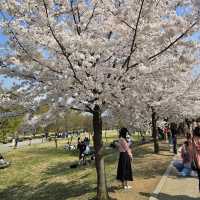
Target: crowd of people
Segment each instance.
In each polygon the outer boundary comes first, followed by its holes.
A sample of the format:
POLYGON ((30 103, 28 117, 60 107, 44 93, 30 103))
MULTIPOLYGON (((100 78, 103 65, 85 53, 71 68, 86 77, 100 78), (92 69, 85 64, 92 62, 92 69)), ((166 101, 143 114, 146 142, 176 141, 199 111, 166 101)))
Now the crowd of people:
POLYGON ((175 154, 177 154, 177 137, 178 131, 177 124, 175 123, 168 124, 167 121, 165 125, 163 128, 159 127, 158 128, 158 135, 160 140, 165 140, 169 145, 170 151, 171 151, 175 154))
MULTIPOLYGON (((181 176, 193 176, 197 174, 199 181, 199 192, 200 190, 200 125, 195 127, 191 133, 188 132, 186 135, 186 140, 181 147, 179 151, 180 155, 180 159, 174 161, 173 165, 177 170, 181 176)), ((132 141, 128 129, 123 127, 119 131, 119 139, 114 142, 114 146, 118 148, 119 154, 119 158, 117 170, 117 180, 121 181, 123 189, 129 189, 132 187, 128 183, 128 181, 133 181, 132 164, 133 155, 132 152, 132 141)), ((177 126, 175 123, 167 124, 167 122, 163 128, 158 127, 158 133, 161 139, 165 140, 169 145, 170 149, 174 154, 178 154, 177 147, 177 126)), ((86 157, 89 156, 91 160, 95 160, 95 156, 94 151, 91 151, 90 140, 87 136, 82 140, 78 137, 76 149, 79 151, 79 165, 86 165, 86 157)), ((68 137, 68 133, 60 133, 59 136, 62 137, 68 137)), ((45 134, 45 137, 48 138, 48 134, 45 134)))
MULTIPOLYGON (((164 139, 169 145, 171 147, 171 151, 176 155, 179 151, 180 158, 174 161, 173 165, 179 173, 179 175, 184 177, 189 176, 197 176, 199 180, 199 193, 200 191, 200 123, 195 126, 192 130, 187 132, 186 139, 181 146, 177 152, 177 127, 175 123, 171 123, 170 125, 166 124, 163 129, 158 128, 158 134, 162 135, 162 139, 164 139)), ((132 187, 128 183, 129 181, 133 181, 132 164, 133 157, 132 150, 132 145, 133 143, 130 136, 129 132, 127 128, 124 127, 119 130, 119 139, 114 142, 114 146, 118 148, 119 153, 119 157, 117 171, 117 180, 121 181, 123 189, 129 189, 132 187)), ((90 160, 95 160, 95 156, 94 151, 91 151, 90 140, 87 136, 82 140, 78 137, 76 149, 79 151, 79 164, 86 165, 86 157, 90 155, 90 160)), ((0 153, 0 165, 6 164, 7 162, 0 153)), ((15 140, 14 146, 16 147, 18 140, 15 140)), ((44 137, 48 138, 48 134, 46 132, 44 137)), ((61 137, 67 133, 60 135, 61 137)))
MULTIPOLYGON (((173 162, 173 165, 177 170, 180 176, 186 177, 187 176, 198 176, 199 182, 199 192, 200 190, 200 123, 198 122, 193 122, 192 126, 191 127, 187 129, 185 137, 186 139, 181 146, 179 152, 178 159, 173 162)), ((178 129, 176 124, 175 123, 171 123, 171 124, 166 123, 163 129, 159 128, 158 129, 158 134, 160 135, 160 139, 164 139, 169 144, 170 150, 171 151, 175 154, 177 154, 177 139, 178 129)))
MULTIPOLYGON (((186 135, 186 139, 181 146, 179 151, 180 155, 180 159, 176 160, 173 162, 173 166, 176 168, 180 175, 184 177, 189 176, 197 176, 199 180, 199 183, 198 188, 200 193, 200 123, 199 125, 195 127, 191 133, 187 133, 186 135)), ((119 158, 117 172, 117 180, 121 181, 123 189, 128 189, 132 186, 128 185, 128 181, 133 181, 132 168, 132 164, 133 156, 131 147, 129 141, 130 141, 129 136, 128 130, 125 128, 121 128, 119 131, 119 140, 114 144, 116 145, 119 151, 119 158)), ((177 127, 175 124, 171 124, 171 126, 166 125, 163 131, 164 135, 164 137, 168 143, 173 145, 173 153, 177 155, 177 127)))

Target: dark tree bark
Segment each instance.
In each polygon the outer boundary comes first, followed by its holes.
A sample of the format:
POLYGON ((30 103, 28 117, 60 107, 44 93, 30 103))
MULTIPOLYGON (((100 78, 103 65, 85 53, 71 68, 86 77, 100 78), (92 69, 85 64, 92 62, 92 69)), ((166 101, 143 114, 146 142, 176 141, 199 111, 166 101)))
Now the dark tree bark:
POLYGON ((102 130, 102 126, 101 111, 99 106, 97 105, 96 104, 94 109, 93 116, 93 123, 94 137, 93 137, 95 153, 95 161, 97 176, 97 200, 108 200, 109 198, 107 188, 106 178, 104 161, 103 152, 102 130))
POLYGON ((155 110, 152 106, 152 134, 154 145, 154 153, 159 153, 159 145, 158 141, 157 126, 157 115, 155 110))

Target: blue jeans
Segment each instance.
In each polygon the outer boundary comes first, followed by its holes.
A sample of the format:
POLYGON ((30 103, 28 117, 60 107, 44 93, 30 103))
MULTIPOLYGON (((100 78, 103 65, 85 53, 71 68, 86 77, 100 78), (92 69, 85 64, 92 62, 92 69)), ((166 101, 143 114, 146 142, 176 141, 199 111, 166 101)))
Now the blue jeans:
POLYGON ((177 170, 179 173, 180 171, 181 176, 185 176, 183 177, 187 176, 190 176, 191 170, 191 168, 189 167, 185 167, 183 163, 182 162, 177 160, 177 161, 174 162, 173 165, 177 170))

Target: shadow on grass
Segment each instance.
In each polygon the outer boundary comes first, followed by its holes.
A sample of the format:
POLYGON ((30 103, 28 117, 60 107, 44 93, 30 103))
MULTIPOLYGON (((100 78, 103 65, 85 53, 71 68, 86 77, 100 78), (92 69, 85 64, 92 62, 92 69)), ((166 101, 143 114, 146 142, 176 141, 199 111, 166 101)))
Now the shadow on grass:
POLYGON ((147 163, 140 161, 139 162, 134 171, 134 176, 136 177, 140 177, 141 179, 141 177, 145 179, 154 178, 160 176, 162 176, 169 164, 169 161, 161 161, 157 160, 156 162, 147 162, 147 163))
POLYGON ((173 195, 173 196, 168 194, 162 193, 161 193, 158 195, 151 194, 149 193, 145 193, 141 192, 140 194, 146 197, 152 197, 150 196, 154 197, 159 200, 199 200, 199 197, 192 197, 184 195, 173 195))
POLYGON ((165 156, 172 157, 172 154, 168 153, 168 154, 159 153, 158 155, 165 156))
MULTIPOLYGON (((90 183, 84 182, 85 183, 76 182, 72 182, 64 184, 65 183, 52 183, 48 184, 47 182, 42 182, 41 184, 35 187, 29 185, 25 185, 21 183, 19 183, 16 185, 11 186, 3 190, 0 190, 0 194, 1 200, 57 200, 55 199, 61 200, 65 200, 71 198, 77 198, 88 193, 95 192, 95 190, 94 186, 92 187, 90 183)), ((94 196, 95 193, 92 195, 94 196)))
POLYGON ((83 171, 84 171, 93 167, 94 167, 94 162, 90 163, 92 164, 84 165, 78 165, 78 162, 74 161, 70 162, 64 162, 56 164, 57 165, 49 166, 43 173, 42 171, 42 175, 44 175, 44 176, 43 180, 49 178, 47 177, 58 176, 62 176, 78 172, 83 171), (77 164, 77 167, 75 168, 70 168, 70 164, 71 165, 73 164, 77 164))
MULTIPOLYGON (((46 180, 50 177, 55 176, 64 176, 70 174, 76 174, 76 172, 78 173, 81 171, 85 171, 89 169, 94 169, 95 167, 95 161, 90 159, 90 157, 87 158, 87 164, 85 165, 78 165, 78 157, 77 156, 77 160, 67 161, 57 163, 53 165, 48 166, 48 168, 43 171, 42 174, 42 180, 46 180), (70 168, 71 165, 75 165, 73 164, 77 165, 75 168, 70 168)), ((114 162, 116 162, 117 156, 117 151, 113 150, 114 149, 110 149, 105 151, 105 161, 107 164, 111 164, 114 162)), ((69 155, 68 153, 67 155, 69 155)))

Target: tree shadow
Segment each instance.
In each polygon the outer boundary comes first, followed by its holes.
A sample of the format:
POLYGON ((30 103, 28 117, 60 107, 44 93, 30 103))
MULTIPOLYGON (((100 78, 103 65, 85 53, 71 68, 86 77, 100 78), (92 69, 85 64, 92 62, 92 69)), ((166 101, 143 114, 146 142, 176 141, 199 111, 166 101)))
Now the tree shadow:
POLYGON ((163 166, 161 165, 166 166, 168 165, 168 161, 164 162, 161 162, 161 163, 158 161, 159 162, 149 163, 149 165, 143 164, 140 160, 139 164, 142 166, 143 165, 143 167, 138 167, 134 169, 134 168, 133 166, 133 171, 134 177, 138 177, 142 178, 141 177, 145 179, 154 178, 158 176, 161 176, 164 172, 167 169, 165 168, 166 167, 162 168, 159 166, 163 166))
POLYGON ((88 193, 95 191, 95 188, 90 183, 86 182, 82 183, 75 181, 66 184, 62 183, 51 183, 43 182, 35 187, 32 186, 19 183, 16 185, 14 185, 2 190, 0 190, 0 194, 1 200, 56 200, 54 199, 65 200, 71 198, 75 198, 88 193))
POLYGON ((147 156, 148 155, 153 153, 153 148, 151 146, 147 146, 141 145, 143 146, 138 146, 134 148, 133 147, 134 155, 135 157, 139 158, 143 158, 147 156))
MULTIPOLYGON (((66 175, 82 171, 87 171, 87 169, 90 169, 94 167, 94 161, 91 162, 91 163, 84 165, 80 165, 79 166, 78 161, 73 161, 69 162, 62 162, 52 166, 50 166, 41 173, 42 175, 42 180, 45 180, 52 177, 53 176, 66 176, 66 175), (75 165, 75 167, 73 168, 69 167, 73 165, 75 165)), ((87 173, 88 175, 90 174, 88 173, 87 173)))
POLYGON ((113 185, 115 186, 110 186, 112 187, 108 188, 108 190, 110 193, 119 192, 121 189, 121 191, 124 190, 121 185, 113 185))
POLYGON ((173 155, 169 153, 168 154, 160 153, 157 155, 165 156, 172 157, 173 155))
POLYGON ((158 195, 154 194, 141 192, 140 194, 143 196, 147 197, 150 198, 148 197, 153 197, 159 200, 199 200, 200 198, 200 197, 194 197, 183 195, 171 195, 163 193, 159 193, 158 195))

